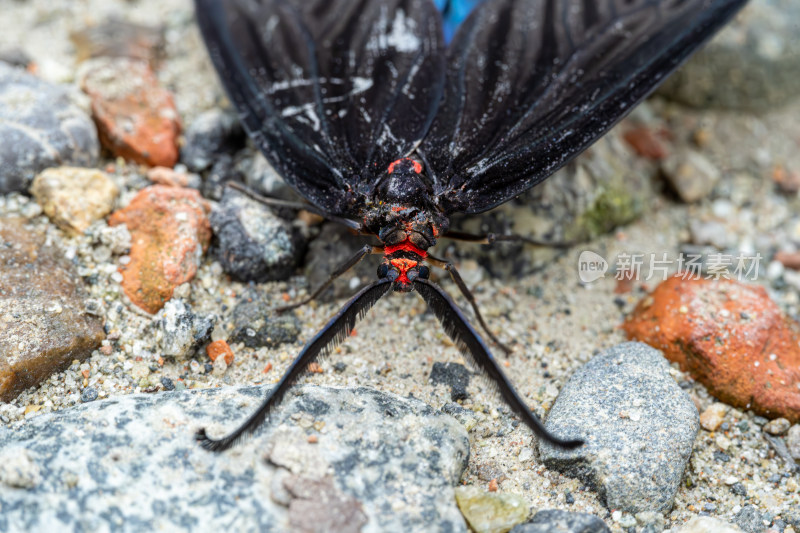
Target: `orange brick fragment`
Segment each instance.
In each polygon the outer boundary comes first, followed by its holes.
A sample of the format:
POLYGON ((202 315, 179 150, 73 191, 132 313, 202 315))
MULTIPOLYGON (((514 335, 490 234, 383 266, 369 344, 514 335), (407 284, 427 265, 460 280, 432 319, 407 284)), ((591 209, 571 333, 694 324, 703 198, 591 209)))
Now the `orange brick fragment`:
POLYGON ((228 343, 224 340, 219 340, 211 343, 207 346, 207 353, 210 359, 214 362, 219 356, 223 356, 226 364, 229 365, 234 361, 234 355, 228 343))

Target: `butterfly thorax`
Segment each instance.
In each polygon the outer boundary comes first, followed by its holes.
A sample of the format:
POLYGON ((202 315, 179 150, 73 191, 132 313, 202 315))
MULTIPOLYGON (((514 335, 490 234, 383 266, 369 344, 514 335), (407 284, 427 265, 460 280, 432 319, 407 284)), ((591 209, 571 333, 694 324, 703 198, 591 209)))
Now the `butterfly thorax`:
POLYGON ((418 161, 408 158, 402 158, 390 164, 385 175, 381 179, 375 189, 374 200, 365 207, 364 228, 377 235, 384 245, 384 259, 378 270, 379 277, 389 277, 395 281, 394 287, 395 291, 407 292, 411 290, 411 281, 422 273, 427 277, 427 267, 421 264, 427 256, 427 249, 433 246, 440 234, 447 229, 448 219, 430 204, 430 184, 422 170, 422 166, 418 161))

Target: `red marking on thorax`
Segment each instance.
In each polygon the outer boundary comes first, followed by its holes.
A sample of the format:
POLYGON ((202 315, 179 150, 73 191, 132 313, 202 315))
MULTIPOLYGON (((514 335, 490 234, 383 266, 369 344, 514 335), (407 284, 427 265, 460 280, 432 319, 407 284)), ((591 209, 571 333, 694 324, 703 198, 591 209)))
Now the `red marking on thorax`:
POLYGON ((384 254, 388 256, 397 251, 405 251, 414 253, 418 255, 423 259, 427 257, 427 252, 421 249, 412 243, 408 237, 404 241, 399 244, 386 246, 384 248, 384 254))
POLYGON ((390 263, 399 270, 400 274, 396 281, 402 283, 411 283, 407 276, 408 270, 417 266, 418 262, 417 261, 401 258, 390 260, 390 263))
POLYGON ((418 174, 422 172, 422 166, 420 163, 409 158, 401 158, 391 163, 388 168, 388 172, 389 174, 393 173, 395 166, 400 163, 404 161, 411 161, 413 164, 414 171, 418 174))

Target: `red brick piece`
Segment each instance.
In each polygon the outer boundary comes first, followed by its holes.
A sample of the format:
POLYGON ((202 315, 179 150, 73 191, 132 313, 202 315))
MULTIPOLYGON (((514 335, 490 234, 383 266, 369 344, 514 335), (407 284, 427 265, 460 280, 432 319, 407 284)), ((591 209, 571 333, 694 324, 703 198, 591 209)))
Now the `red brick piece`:
POLYGON ((141 190, 127 207, 112 214, 109 220, 109 225, 125 224, 130 232, 132 244, 129 264, 119 267, 123 278, 122 285, 125 293, 135 305, 151 313, 158 311, 172 296, 174 290, 177 286, 190 280, 195 276, 203 254, 210 242, 211 230, 207 216, 210 209, 197 190, 155 185, 141 190))
POLYGON ((800 325, 784 315, 762 287, 744 284, 730 280, 683 280, 677 275, 660 284, 651 295, 644 298, 622 326, 628 337, 645 342, 663 351, 668 359, 677 363, 695 379, 705 385, 713 395, 726 403, 770 418, 783 417, 795 422, 800 421, 800 325))

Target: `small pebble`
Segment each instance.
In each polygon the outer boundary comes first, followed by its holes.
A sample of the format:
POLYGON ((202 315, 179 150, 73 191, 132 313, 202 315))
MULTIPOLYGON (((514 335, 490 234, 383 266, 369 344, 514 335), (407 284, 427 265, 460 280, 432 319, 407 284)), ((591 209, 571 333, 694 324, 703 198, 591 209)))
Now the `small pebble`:
POLYGON ((162 377, 160 381, 165 391, 171 391, 175 390, 175 386, 171 378, 166 377, 162 377))
POLYGON ((84 403, 92 402, 98 398, 98 392, 95 388, 91 387, 87 387, 82 391, 81 396, 81 401, 84 403))
POLYGON ((723 422, 724 417, 728 410, 728 405, 717 402, 706 408, 700 416, 700 424, 706 431, 716 431, 723 422))
POLYGON ((800 424, 795 424, 790 428, 786 437, 786 444, 789 452, 792 458, 796 460, 800 460, 800 424))
POLYGON ((731 487, 731 492, 736 495, 744 497, 748 496, 747 495, 747 491, 743 484, 740 482, 735 482, 731 487))
POLYGON ((763 426, 763 431, 776 436, 782 435, 788 431, 790 427, 790 423, 787 419, 783 418, 777 418, 770 421, 763 426))

